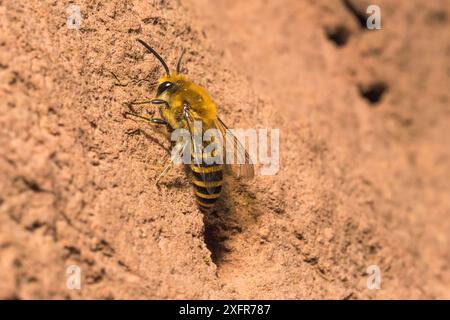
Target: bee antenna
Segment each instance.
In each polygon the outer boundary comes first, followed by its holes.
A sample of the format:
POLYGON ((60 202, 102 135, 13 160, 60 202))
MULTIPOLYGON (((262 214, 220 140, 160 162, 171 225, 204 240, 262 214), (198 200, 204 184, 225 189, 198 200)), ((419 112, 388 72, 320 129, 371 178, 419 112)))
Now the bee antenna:
POLYGON ((141 39, 137 39, 138 43, 139 42, 149 51, 160 61, 164 68, 166 72, 167 76, 170 76, 170 71, 165 61, 164 60, 155 50, 142 40, 141 39))
POLYGON ((180 72, 181 66, 181 62, 183 57, 185 53, 185 50, 183 49, 181 54, 179 58, 176 66, 176 71, 178 75, 180 72))

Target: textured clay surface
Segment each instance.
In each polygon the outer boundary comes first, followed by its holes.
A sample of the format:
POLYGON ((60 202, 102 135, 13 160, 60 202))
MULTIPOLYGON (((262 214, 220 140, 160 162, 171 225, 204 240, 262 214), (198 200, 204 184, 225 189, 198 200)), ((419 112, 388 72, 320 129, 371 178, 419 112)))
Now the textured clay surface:
MULTIPOLYGON (((450 298, 450 128, 450 1, 377 1, 382 11, 382 30, 367 30, 362 24, 367 1, 287 1, 164 1, 93 1, 22 1, 0 0, 0 298, 115 298, 161 299, 168 298, 268 298, 283 299, 450 298), (136 42, 137 37, 148 41, 173 67, 182 49, 187 49, 182 71, 210 92, 224 121, 232 128, 280 128, 280 170, 276 176, 256 176, 252 181, 227 180, 226 193, 215 212, 203 215, 196 206, 184 167, 177 167, 157 187, 153 181, 168 161, 169 142, 165 131, 124 117, 126 102, 154 97, 154 83, 162 73, 161 65, 136 42), (68 29, 66 7, 72 3, 81 8, 81 29, 68 29), (66 268, 77 264, 81 271, 81 290, 68 290, 66 268), (368 290, 368 266, 377 265, 381 272, 381 290, 368 290)), ((152 107, 141 111, 153 114, 152 107)))

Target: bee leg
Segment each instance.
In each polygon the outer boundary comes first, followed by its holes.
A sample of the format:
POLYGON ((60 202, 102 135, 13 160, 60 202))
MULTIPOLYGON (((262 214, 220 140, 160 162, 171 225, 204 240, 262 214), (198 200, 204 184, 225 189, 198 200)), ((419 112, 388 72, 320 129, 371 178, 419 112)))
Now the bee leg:
POLYGON ((173 167, 175 163, 179 164, 182 159, 182 155, 187 145, 187 142, 179 142, 175 144, 174 148, 170 157, 170 162, 163 170, 159 175, 156 180, 156 184, 158 187, 159 182, 173 167))
POLYGON ((162 99, 155 99, 151 100, 151 103, 157 105, 163 105, 167 108, 170 108, 170 106, 168 102, 162 99))
POLYGON ((125 112, 125 114, 129 114, 134 116, 142 118, 145 120, 149 119, 148 118, 144 118, 138 114, 134 108, 134 106, 141 105, 146 105, 144 104, 150 105, 154 105, 153 101, 154 99, 152 100, 134 101, 124 103, 128 108, 129 112, 125 112))
POLYGON ((127 107, 131 114, 132 113, 137 114, 136 110, 135 110, 134 106, 143 105, 148 104, 146 105, 150 105, 152 104, 151 100, 145 100, 141 101, 127 101, 123 103, 127 107))
POLYGON ((136 101, 128 102, 129 104, 134 105, 150 104, 152 104, 152 100, 145 100, 141 101, 136 101))
POLYGON ((159 118, 152 118, 150 119, 152 123, 162 125, 168 125, 167 121, 164 120, 159 118))
POLYGON ((130 115, 138 118, 151 123, 153 124, 160 125, 168 125, 168 124, 165 120, 158 118, 148 118, 135 113, 130 112, 126 112, 125 111, 124 116, 130 115))
POLYGON ((155 183, 158 187, 160 180, 171 170, 173 166, 173 162, 171 160, 170 162, 163 170, 159 175, 156 180, 155 183))

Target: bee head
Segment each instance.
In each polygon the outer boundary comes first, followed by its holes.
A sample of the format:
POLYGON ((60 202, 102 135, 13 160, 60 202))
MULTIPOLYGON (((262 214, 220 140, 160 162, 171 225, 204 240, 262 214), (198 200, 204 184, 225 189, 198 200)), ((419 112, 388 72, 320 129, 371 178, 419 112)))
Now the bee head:
POLYGON ((141 44, 157 58, 162 65, 166 74, 166 75, 162 77, 159 81, 158 90, 157 88, 156 95, 159 96, 167 92, 169 93, 175 91, 178 83, 183 81, 183 77, 180 74, 181 64, 181 60, 184 54, 184 49, 180 56, 177 63, 176 71, 175 73, 171 73, 169 68, 163 58, 151 47, 146 43, 140 39, 136 39, 141 44))
POLYGON ((176 67, 175 72, 171 72, 167 64, 161 56, 156 51, 143 41, 139 39, 136 40, 140 43, 159 60, 165 71, 165 74, 158 80, 157 95, 158 99, 154 99, 167 106, 171 106, 171 100, 176 100, 178 104, 180 99, 184 103, 186 103, 190 106, 191 112, 197 113, 201 118, 214 118, 216 114, 215 106, 205 89, 202 88, 196 85, 180 73, 182 58, 184 54, 184 50, 178 60, 176 67))

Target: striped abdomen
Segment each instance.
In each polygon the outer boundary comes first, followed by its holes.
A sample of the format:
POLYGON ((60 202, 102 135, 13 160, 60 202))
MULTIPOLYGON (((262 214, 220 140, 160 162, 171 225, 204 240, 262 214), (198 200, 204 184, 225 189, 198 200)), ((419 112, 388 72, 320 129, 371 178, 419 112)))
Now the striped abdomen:
POLYGON ((213 207, 215 203, 219 198, 221 193, 223 181, 223 164, 212 164, 210 165, 202 163, 203 164, 196 164, 192 163, 190 167, 193 175, 192 180, 193 185, 197 202, 200 207, 204 209, 209 209, 213 207), (205 187, 208 185, 208 189, 205 187))

